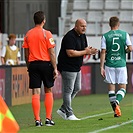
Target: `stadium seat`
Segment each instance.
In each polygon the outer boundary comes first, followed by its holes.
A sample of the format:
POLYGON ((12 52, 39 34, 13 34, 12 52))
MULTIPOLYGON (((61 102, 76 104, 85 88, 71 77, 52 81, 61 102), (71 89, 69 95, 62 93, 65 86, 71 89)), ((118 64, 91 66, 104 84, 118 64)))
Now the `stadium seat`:
POLYGON ((133 11, 122 11, 121 9, 120 14, 120 21, 127 22, 132 22, 133 20, 133 11))
POLYGON ((103 20, 105 22, 109 22, 109 18, 113 16, 115 16, 119 17, 119 12, 117 11, 104 11, 103 17, 104 15, 103 20))
POLYGON ((102 0, 90 0, 89 5, 89 9, 102 10, 104 6, 102 5, 104 5, 104 1, 102 0))
POLYGON ((73 3, 67 3, 67 9, 66 9, 68 14, 71 14, 73 10, 73 3))
POLYGON ((63 35, 65 35, 70 29, 70 27, 65 27, 64 30, 63 35))
POLYGON ((109 24, 107 23, 103 23, 102 26, 102 34, 104 34, 104 33, 109 31, 110 29, 109 24))
MULTIPOLYGON (((120 23, 120 25, 119 29, 122 30, 123 30, 129 33, 129 34, 133 34, 133 24, 131 23, 120 23)), ((110 30, 109 24, 107 23, 103 23, 102 28, 102 34, 103 34, 108 31, 110 30)))
POLYGON ((71 21, 74 22, 79 18, 82 18, 86 20, 87 16, 87 12, 85 11, 73 11, 72 13, 72 17, 71 21))
POLYGON ((101 27, 100 23, 87 23, 86 35, 97 35, 101 34, 101 27))
POLYGON ((124 9, 133 9, 133 0, 121 0, 121 7, 119 8, 124 9))
POLYGON ((89 3, 88 5, 88 0, 80 1, 82 0, 74 0, 73 5, 73 10, 87 10, 89 3))
POLYGON ((132 25, 133 19, 133 0, 69 0, 69 2, 67 3, 71 4, 73 9, 72 8, 71 12, 67 14, 71 15, 68 23, 66 22, 69 26, 67 27, 69 28, 73 27, 74 22, 79 18, 82 18, 86 20, 88 24, 87 33, 89 35, 100 35, 110 30, 109 23, 108 25, 109 19, 110 17, 115 16, 119 17, 122 24, 122 28, 127 30, 130 33, 128 34, 133 34, 132 31, 133 33, 132 27, 130 28, 128 27, 132 25), (127 28, 125 27, 128 26, 127 28), (102 27, 101 25, 102 23, 102 27))
POLYGON ((102 11, 88 11, 87 20, 87 22, 101 22, 103 17, 102 11))
POLYGON ((120 23, 120 29, 125 31, 129 33, 129 34, 133 34, 133 24, 131 23, 120 23))
POLYGON ((75 25, 75 23, 71 23, 70 28, 71 29, 73 29, 75 25))
POLYGON ((119 9, 119 0, 105 0, 105 9, 119 9))

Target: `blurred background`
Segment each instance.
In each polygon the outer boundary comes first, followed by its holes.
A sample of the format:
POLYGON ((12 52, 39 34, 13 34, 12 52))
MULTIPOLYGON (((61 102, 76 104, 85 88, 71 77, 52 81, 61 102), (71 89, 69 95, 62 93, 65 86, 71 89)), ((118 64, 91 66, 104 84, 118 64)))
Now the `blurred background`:
MULTIPOLYGON (((29 102, 30 96, 30 92, 28 88, 28 78, 27 71, 24 58, 24 52, 22 48, 23 38, 27 31, 33 27, 34 27, 33 16, 35 12, 41 10, 45 12, 46 16, 46 22, 45 29, 50 30, 53 34, 54 39, 56 43, 55 51, 57 56, 60 48, 61 40, 65 33, 69 30, 73 28, 75 23, 76 19, 80 18, 84 18, 87 22, 87 28, 86 33, 89 45, 100 49, 100 43, 102 34, 106 32, 110 29, 108 23, 110 17, 115 16, 119 17, 120 21, 120 29, 124 30, 128 32, 133 43, 133 0, 0 0, 0 54, 1 52, 1 48, 8 43, 8 38, 7 38, 10 33, 13 33, 17 35, 17 39, 16 45, 19 47, 21 55, 21 65, 17 66, 0 66, 0 93, 6 100, 9 105, 14 105, 29 102)), ((85 90, 79 93, 85 95, 93 93, 107 93, 107 86, 103 82, 103 80, 100 75, 99 65, 100 63, 100 53, 96 54, 98 55, 88 56, 84 57, 84 64, 82 68, 82 90, 85 90)), ((132 67, 133 63, 133 53, 129 53, 131 54, 127 54, 127 62, 129 77, 128 91, 129 93, 133 92, 133 71, 132 67)), ((55 81, 55 89, 53 89, 55 98, 61 98, 61 76, 55 81)))

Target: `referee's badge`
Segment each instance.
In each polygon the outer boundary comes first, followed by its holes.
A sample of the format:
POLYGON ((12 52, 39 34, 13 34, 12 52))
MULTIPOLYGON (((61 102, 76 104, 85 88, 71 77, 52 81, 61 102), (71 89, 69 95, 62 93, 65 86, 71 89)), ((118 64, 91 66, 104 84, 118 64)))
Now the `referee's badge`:
POLYGON ((56 44, 55 43, 53 38, 50 38, 49 40, 52 45, 56 44))

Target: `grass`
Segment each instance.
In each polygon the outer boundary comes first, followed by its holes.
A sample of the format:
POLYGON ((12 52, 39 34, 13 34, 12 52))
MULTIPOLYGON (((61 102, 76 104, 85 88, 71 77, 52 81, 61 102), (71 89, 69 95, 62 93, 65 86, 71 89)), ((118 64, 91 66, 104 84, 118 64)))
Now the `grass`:
MULTIPOLYGON (((98 130, 108 127, 116 125, 119 125, 126 122, 133 120, 133 98, 132 94, 127 94, 120 104, 122 113, 122 116, 119 118, 114 118, 113 116, 113 112, 111 113, 100 116, 97 116, 79 121, 73 121, 63 120, 56 112, 56 111, 60 106, 62 103, 62 99, 55 100, 54 104, 53 113, 53 119, 56 124, 55 126, 50 127, 46 127, 45 125, 39 128, 35 127, 34 124, 33 114, 31 104, 28 104, 10 107, 10 109, 12 113, 17 121, 20 127, 20 129, 19 133, 46 133, 44 132, 53 133, 87 133, 92 132, 98 130)), ((79 96, 74 99, 72 105, 75 115, 79 118, 83 118, 85 117, 103 113, 110 112, 112 111, 111 107, 109 103, 108 96, 107 94, 91 94, 93 95, 83 96, 79 96)), ((119 126, 115 128, 103 131, 101 132, 104 133, 125 132, 132 133, 133 131, 133 121, 129 123, 124 125, 119 126)), ((41 118, 44 123, 45 117, 45 110, 43 106, 43 102, 41 102, 41 118)))

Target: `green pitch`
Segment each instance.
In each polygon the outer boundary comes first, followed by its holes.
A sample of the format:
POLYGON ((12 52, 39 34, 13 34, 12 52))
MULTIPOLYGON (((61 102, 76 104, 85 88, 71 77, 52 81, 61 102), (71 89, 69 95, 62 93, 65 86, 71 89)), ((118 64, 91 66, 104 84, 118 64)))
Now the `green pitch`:
MULTIPOLYGON (((133 95, 131 94, 126 94, 126 96, 120 104, 122 115, 120 118, 114 118, 113 115, 112 109, 109 103, 108 96, 107 94, 94 94, 96 95, 81 96, 77 96, 73 101, 72 106, 74 110, 74 112, 77 117, 83 119, 79 121, 72 121, 64 120, 56 113, 57 109, 61 106, 62 100, 63 99, 55 100, 54 104, 53 113, 53 121, 55 122, 55 126, 50 127, 46 127, 45 124, 41 127, 35 127, 35 126, 31 104, 22 105, 10 107, 10 109, 12 113, 17 121, 20 127, 20 129, 19 133, 91 133, 89 132, 96 133, 112 133, 117 132, 117 133, 121 132, 126 133, 126 132, 131 133, 133 132, 133 95)), ((43 120, 43 124, 45 121, 45 110, 43 104, 43 102, 41 102, 41 119, 43 120)))

